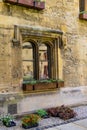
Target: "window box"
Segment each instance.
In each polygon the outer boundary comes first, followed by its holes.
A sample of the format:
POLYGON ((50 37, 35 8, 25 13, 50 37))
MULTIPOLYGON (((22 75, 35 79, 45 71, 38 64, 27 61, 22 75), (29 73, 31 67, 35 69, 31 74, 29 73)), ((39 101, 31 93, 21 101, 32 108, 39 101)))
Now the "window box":
POLYGON ((80 19, 87 20, 87 12, 83 11, 84 12, 80 12, 79 17, 80 19))
POLYGON ((50 81, 52 80, 42 80, 38 82, 34 85, 35 89, 36 90, 40 90, 53 89, 57 88, 57 83, 55 82, 50 81))
POLYGON ((34 0, 18 0, 18 4, 21 5, 28 7, 33 7, 34 5, 34 0))
POLYGON ((45 2, 43 1, 34 1, 34 6, 36 9, 43 10, 45 7, 45 2))
POLYGON ((32 81, 23 81, 22 88, 23 91, 32 91, 34 88, 34 84, 37 82, 34 80, 30 80, 32 81))
POLYGON ((64 87, 64 81, 62 80, 58 80, 57 83, 57 87, 59 88, 64 87))
POLYGON ((17 0, 4 0, 4 2, 15 4, 17 3, 17 0))
POLYGON ((24 84, 23 82, 22 89, 24 91, 32 91, 33 89, 33 85, 29 84, 24 84))

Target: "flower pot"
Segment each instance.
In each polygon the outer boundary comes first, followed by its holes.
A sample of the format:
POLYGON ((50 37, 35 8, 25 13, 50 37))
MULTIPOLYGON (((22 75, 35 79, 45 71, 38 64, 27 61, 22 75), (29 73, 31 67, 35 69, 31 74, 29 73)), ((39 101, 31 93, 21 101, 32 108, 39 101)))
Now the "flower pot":
POLYGON ((29 84, 23 84, 22 86, 22 90, 25 91, 32 91, 33 89, 33 85, 29 84))
POLYGON ((34 2, 34 7, 37 9, 41 10, 45 8, 45 2, 35 1, 34 2))
POLYGON ((10 121, 7 125, 7 123, 3 121, 3 125, 5 125, 7 127, 11 127, 16 126, 16 123, 14 121, 10 121))
POLYGON ((87 13, 81 13, 83 14, 79 14, 79 19, 87 20, 87 13))
POLYGON ((49 115, 45 115, 40 118, 46 119, 51 117, 49 115))
POLYGON ((15 4, 17 4, 17 0, 4 0, 4 2, 15 4))
POLYGON ((38 123, 35 124, 27 126, 23 124, 22 123, 22 128, 27 129, 34 128, 32 127, 37 127, 38 125, 38 123))
POLYGON ((18 0, 18 4, 21 5, 25 6, 26 7, 33 7, 34 5, 34 0, 18 0))
POLYGON ((56 83, 38 83, 34 85, 35 89, 35 90, 39 90, 52 89, 56 88, 56 83))

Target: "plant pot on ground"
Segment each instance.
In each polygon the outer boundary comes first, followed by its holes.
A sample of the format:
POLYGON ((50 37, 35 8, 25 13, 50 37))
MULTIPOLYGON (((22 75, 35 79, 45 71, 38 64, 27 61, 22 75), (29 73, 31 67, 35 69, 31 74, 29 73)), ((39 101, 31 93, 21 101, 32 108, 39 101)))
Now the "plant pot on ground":
POLYGON ((50 108, 48 109, 47 110, 48 114, 53 117, 58 117, 58 109, 56 108, 50 108))
POLYGON ((61 119, 66 120, 67 120, 76 116, 76 114, 73 109, 69 108, 71 107, 67 107, 63 105, 61 106, 56 108, 58 112, 58 115, 61 119))
POLYGON ((12 116, 11 115, 7 115, 3 117, 2 118, 3 125, 6 125, 4 126, 8 127, 16 126, 16 123, 14 121, 12 116))
POLYGON ((46 110, 42 109, 38 110, 36 112, 37 116, 38 115, 42 118, 49 118, 49 116, 46 110))
POLYGON ((37 127, 39 124, 38 125, 40 117, 38 115, 34 114, 31 114, 22 118, 22 127, 26 129, 33 128, 33 127, 37 127))

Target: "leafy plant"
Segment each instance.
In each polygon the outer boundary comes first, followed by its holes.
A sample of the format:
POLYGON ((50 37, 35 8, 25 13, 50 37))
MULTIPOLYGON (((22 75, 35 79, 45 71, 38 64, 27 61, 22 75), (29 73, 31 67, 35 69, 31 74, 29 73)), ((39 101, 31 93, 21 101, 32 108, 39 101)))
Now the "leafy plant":
POLYGON ((58 111, 58 116, 62 119, 66 120, 72 118, 76 116, 76 114, 73 109, 69 108, 70 107, 66 107, 63 105, 61 106, 56 108, 58 111))
POLYGON ((58 109, 56 108, 51 108, 47 109, 47 111, 49 115, 54 117, 58 117, 58 109))
POLYGON ((60 117, 62 119, 66 120, 72 118, 76 116, 76 114, 73 109, 69 108, 70 107, 65 107, 63 104, 62 106, 54 108, 51 108, 46 111, 52 116, 55 117, 60 117))
POLYGON ((43 80, 39 80, 38 83, 49 83, 53 82, 49 79, 41 79, 43 80))
POLYGON ((15 126, 16 126, 16 124, 13 120, 14 118, 10 115, 6 115, 1 118, 1 119, 4 125, 8 127, 15 126))
POLYGON ((26 126, 26 127, 35 125, 36 123, 37 125, 40 118, 38 115, 34 114, 31 114, 22 118, 22 126, 26 126))
POLYGON ((43 118, 48 117, 48 112, 47 114, 46 110, 41 109, 35 112, 39 115, 39 116, 43 118))

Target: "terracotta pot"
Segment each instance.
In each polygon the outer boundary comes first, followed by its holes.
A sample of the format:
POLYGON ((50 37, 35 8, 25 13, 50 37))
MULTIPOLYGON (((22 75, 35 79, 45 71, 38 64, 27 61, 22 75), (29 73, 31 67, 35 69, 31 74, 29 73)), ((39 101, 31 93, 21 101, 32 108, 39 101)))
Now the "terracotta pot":
POLYGON ((40 9, 40 10, 45 8, 45 2, 34 1, 34 5, 36 9, 40 9))
POLYGON ((18 0, 18 4, 21 5, 25 6, 26 7, 33 7, 34 5, 34 0, 18 0))

